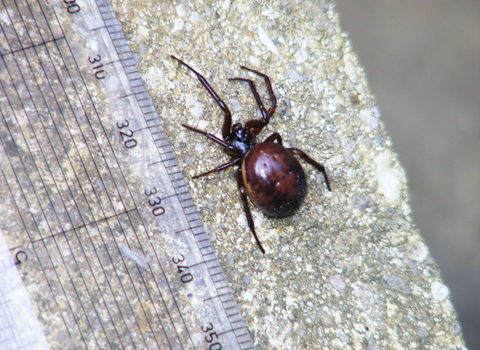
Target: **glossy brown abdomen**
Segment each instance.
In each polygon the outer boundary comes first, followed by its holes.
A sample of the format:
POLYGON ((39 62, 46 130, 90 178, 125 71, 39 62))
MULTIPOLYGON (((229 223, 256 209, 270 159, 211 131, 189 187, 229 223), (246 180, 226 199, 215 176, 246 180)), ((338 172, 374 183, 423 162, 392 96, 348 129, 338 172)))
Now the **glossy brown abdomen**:
POLYGON ((307 186, 305 174, 298 160, 287 150, 281 145, 271 142, 257 144, 247 153, 242 163, 242 174, 247 193, 253 202, 260 210, 269 215, 276 217, 282 217, 290 215, 294 213, 302 203, 306 193, 307 186))

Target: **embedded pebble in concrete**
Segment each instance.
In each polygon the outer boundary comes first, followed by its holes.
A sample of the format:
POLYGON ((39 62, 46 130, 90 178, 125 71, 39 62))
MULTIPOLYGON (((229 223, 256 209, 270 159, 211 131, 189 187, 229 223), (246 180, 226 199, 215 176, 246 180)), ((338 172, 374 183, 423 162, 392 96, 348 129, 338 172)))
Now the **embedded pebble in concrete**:
POLYGON ((255 343, 256 349, 464 349, 462 335, 438 268, 428 257, 428 249, 411 221, 405 175, 394 153, 362 70, 346 36, 342 31, 332 2, 296 0, 280 1, 185 1, 178 3, 147 0, 140 2, 114 0, 113 4, 132 50, 137 53, 139 69, 148 76, 147 83, 158 112, 162 115, 167 132, 205 226, 215 240, 213 244, 255 343), (174 54, 199 70, 231 109, 234 123, 258 118, 258 108, 247 83, 227 81, 233 77, 253 78, 267 109, 270 104, 264 80, 239 68, 242 64, 265 73, 270 77, 277 100, 277 109, 270 123, 258 137, 259 143, 274 132, 279 132, 288 147, 297 147, 325 166, 333 192, 326 190, 323 177, 309 165, 302 162, 310 183, 304 206, 290 218, 271 219, 252 207, 257 231, 266 251, 264 256, 258 249, 248 228, 238 193, 234 168, 196 180, 189 180, 189 176, 210 170, 229 160, 219 146, 179 126, 186 123, 220 137, 224 113, 194 76, 170 58, 174 54), (199 152, 198 143, 205 146, 203 153, 199 152))
POLYGON ((428 256, 428 249, 424 243, 420 241, 416 241, 411 244, 408 249, 408 257, 413 260, 420 262, 424 261, 428 256))
POLYGON ((203 154, 205 150, 205 145, 201 143, 197 143, 194 148, 197 154, 203 154))
POLYGON ((257 26, 258 30, 258 34, 260 42, 271 52, 276 55, 278 55, 278 50, 277 48, 267 33, 259 23, 257 26))
POLYGON ((345 282, 343 280, 341 275, 340 274, 336 274, 330 278, 330 282, 333 286, 334 288, 340 292, 342 292, 345 290, 346 286, 345 282))
POLYGON ((432 295, 435 300, 440 302, 445 300, 448 296, 449 295, 449 291, 448 287, 441 283, 437 281, 436 281, 432 283, 431 287, 431 291, 432 295))
POLYGON ((384 278, 385 280, 391 288, 405 294, 409 294, 413 292, 412 291, 409 285, 404 281, 400 278, 396 276, 385 276, 384 278))

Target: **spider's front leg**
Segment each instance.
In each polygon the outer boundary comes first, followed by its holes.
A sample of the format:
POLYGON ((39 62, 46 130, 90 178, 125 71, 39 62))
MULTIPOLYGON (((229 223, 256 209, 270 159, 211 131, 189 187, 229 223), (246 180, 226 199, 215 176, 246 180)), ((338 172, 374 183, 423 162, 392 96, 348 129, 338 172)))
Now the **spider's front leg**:
POLYGON ((247 82, 249 85, 258 107, 262 116, 262 120, 252 120, 248 121, 245 125, 246 129, 249 130, 255 135, 259 134, 264 127, 268 124, 271 117, 274 113, 276 108, 276 98, 271 85, 270 80, 268 76, 262 73, 244 66, 241 66, 241 68, 247 70, 263 77, 264 77, 267 88, 271 101, 272 105, 267 111, 261 99, 257 89, 254 81, 250 79, 242 78, 230 78, 229 81, 240 81, 247 82))
POLYGON ((229 136, 231 131, 232 121, 231 113, 228 107, 206 80, 204 76, 199 73, 194 69, 183 61, 172 55, 169 56, 171 57, 179 62, 186 67, 195 74, 204 87, 206 89, 222 110, 224 114, 224 122, 222 128, 222 136, 224 140, 227 140, 229 136))
MULTIPOLYGON (((266 122, 268 125, 269 119, 274 113, 276 109, 276 97, 273 91, 273 90, 269 77, 265 74, 258 71, 244 66, 241 66, 241 68, 256 74, 264 78, 271 102, 271 106, 268 111, 267 113, 267 117, 266 122)), ((230 79, 231 80, 241 80, 248 81, 250 85, 253 94, 258 103, 260 99, 257 91, 252 81, 252 83, 247 79, 238 78, 230 79)))

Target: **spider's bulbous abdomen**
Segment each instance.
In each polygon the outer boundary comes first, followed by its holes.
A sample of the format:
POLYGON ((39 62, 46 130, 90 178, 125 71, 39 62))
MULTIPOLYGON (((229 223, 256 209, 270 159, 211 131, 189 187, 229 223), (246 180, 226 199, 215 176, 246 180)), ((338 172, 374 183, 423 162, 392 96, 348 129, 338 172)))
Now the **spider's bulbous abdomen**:
POLYGON ((262 211, 268 215, 276 217, 283 217, 293 214, 303 201, 306 194, 307 186, 305 174, 299 162, 288 150, 278 143, 269 142, 261 143, 250 149, 244 158, 242 164, 242 175, 246 190, 253 203, 262 211))

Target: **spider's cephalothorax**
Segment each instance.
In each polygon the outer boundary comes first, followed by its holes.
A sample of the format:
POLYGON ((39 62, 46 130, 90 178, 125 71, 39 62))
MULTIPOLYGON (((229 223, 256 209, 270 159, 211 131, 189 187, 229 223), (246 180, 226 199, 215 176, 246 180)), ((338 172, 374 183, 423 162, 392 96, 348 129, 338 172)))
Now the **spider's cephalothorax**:
POLYGON ((256 144, 256 137, 268 123, 276 108, 276 98, 268 76, 255 70, 242 66, 241 68, 254 73, 264 78, 271 101, 271 106, 267 111, 264 106, 253 81, 245 78, 232 78, 228 80, 244 81, 248 83, 262 116, 262 120, 248 120, 243 127, 240 123, 232 124, 231 112, 203 76, 187 64, 174 56, 171 56, 192 71, 197 77, 222 110, 224 114, 222 133, 223 140, 211 134, 183 124, 183 126, 202 135, 224 147, 228 154, 232 157, 230 161, 211 170, 193 177, 198 178, 216 172, 220 172, 234 165, 239 166, 237 172, 237 182, 248 224, 261 251, 265 252, 256 233, 247 198, 247 195, 259 209, 268 215, 276 217, 283 217, 293 214, 302 203, 306 194, 307 184, 305 174, 299 162, 293 155, 297 155, 324 174, 327 188, 331 191, 329 181, 324 167, 311 158, 301 150, 294 148, 285 148, 282 144, 282 137, 277 133, 273 133, 263 142, 256 144))
POLYGON ((239 123, 232 125, 232 131, 228 137, 227 137, 226 141, 231 141, 232 145, 240 151, 243 156, 252 148, 256 145, 256 135, 251 132, 251 130, 248 130, 239 123))

